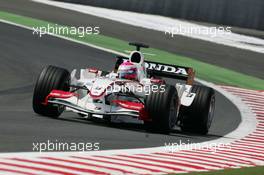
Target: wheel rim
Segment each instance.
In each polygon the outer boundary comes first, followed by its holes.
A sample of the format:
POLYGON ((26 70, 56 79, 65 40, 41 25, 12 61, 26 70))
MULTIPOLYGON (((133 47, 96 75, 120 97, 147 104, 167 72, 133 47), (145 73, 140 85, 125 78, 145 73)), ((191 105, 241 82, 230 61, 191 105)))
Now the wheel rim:
POLYGON ((208 114, 207 129, 209 129, 211 125, 213 119, 215 107, 215 97, 213 96, 210 101, 209 110, 208 114))

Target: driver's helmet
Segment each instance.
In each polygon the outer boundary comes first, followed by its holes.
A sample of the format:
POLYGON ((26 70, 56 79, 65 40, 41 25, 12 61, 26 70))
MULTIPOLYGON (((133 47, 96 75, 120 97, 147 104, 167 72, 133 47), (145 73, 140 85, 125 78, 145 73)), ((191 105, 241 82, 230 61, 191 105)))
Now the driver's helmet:
POLYGON ((119 66, 117 73, 118 73, 118 77, 122 79, 137 80, 138 78, 137 66, 129 61, 127 61, 123 63, 119 66))

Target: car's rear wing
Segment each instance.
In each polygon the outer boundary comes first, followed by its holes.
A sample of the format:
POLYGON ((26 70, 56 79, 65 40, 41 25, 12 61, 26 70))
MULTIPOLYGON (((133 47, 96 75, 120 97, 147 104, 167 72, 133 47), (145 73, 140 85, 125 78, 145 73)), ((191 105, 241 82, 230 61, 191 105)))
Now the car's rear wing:
POLYGON ((188 84, 193 84, 195 73, 193 69, 189 67, 185 67, 176 65, 173 65, 161 63, 150 61, 145 61, 145 67, 147 68, 148 74, 156 76, 159 76, 169 78, 177 79, 181 80, 185 80, 187 83, 188 84))
MULTIPOLYGON (((193 69, 189 67, 180 66, 176 65, 167 64, 151 61, 146 61, 145 59, 145 66, 148 72, 148 75, 153 76, 157 76, 176 79, 183 80, 185 80, 187 84, 192 85, 194 81, 194 79, 195 73, 193 69)), ((124 60, 128 60, 128 58, 120 56, 116 57, 118 58, 117 63, 115 68, 116 70, 119 66, 124 60)))

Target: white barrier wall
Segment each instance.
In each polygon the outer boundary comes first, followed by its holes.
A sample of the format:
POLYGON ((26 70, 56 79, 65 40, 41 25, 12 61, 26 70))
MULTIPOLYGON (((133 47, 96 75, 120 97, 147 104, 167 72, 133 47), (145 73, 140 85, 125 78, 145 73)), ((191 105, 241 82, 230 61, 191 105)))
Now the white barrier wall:
POLYGON ((191 20, 208 22, 212 23, 249 28, 264 30, 264 0, 143 0, 78 0, 58 0, 61 1, 78 3, 102 7, 122 10, 131 11, 154 14, 191 20))

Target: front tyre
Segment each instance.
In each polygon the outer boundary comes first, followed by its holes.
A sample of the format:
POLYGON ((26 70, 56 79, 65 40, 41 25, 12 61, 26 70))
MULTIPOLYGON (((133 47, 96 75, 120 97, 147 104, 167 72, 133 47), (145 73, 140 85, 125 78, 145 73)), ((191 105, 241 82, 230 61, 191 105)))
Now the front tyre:
POLYGON ((69 91, 70 87, 69 89, 70 74, 67 70, 62 68, 51 66, 46 66, 42 71, 39 76, 35 85, 33 97, 33 108, 34 112, 41 115, 55 118, 59 117, 62 112, 64 111, 64 107, 60 105, 53 106, 52 104, 44 105, 43 103, 46 97, 51 91, 56 89, 57 90, 69 91))
POLYGON ((164 91, 152 92, 151 91, 150 95, 146 96, 145 103, 145 109, 148 114, 151 118, 152 120, 151 122, 147 122, 145 123, 149 129, 159 132, 164 133, 169 133, 171 129, 175 126, 177 119, 178 100, 178 96, 176 88, 173 86, 168 85, 164 85, 164 91))
POLYGON ((213 119, 214 114, 215 102, 215 93, 213 89, 208 87, 198 85, 194 85, 192 88, 192 92, 196 94, 195 98, 193 102, 190 107, 181 106, 180 113, 180 119, 181 123, 180 126, 182 131, 186 132, 190 132, 204 135, 208 133, 210 127, 213 119))

